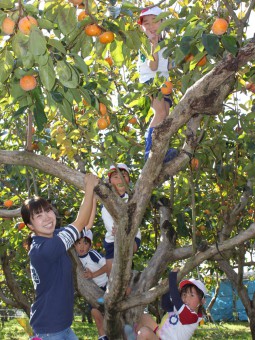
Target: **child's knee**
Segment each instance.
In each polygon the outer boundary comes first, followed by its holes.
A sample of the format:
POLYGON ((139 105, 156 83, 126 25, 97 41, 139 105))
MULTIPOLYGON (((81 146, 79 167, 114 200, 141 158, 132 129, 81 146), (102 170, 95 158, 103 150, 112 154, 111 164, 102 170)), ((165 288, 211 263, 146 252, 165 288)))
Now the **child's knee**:
POLYGON ((137 340, 139 339, 142 340, 150 339, 151 336, 154 335, 153 331, 147 327, 145 326, 141 328, 138 332, 137 340))

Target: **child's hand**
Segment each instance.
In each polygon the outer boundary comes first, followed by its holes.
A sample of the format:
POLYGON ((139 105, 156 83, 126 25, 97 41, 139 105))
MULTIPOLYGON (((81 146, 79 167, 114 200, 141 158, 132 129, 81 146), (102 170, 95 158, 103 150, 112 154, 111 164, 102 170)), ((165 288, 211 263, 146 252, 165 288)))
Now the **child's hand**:
POLYGON ((112 236, 115 236, 117 231, 117 227, 113 226, 112 229, 112 236))
POLYGON ((93 273, 90 269, 86 268, 84 272, 84 277, 87 279, 92 279, 93 277, 93 273))
POLYGON ((172 269, 172 272, 178 272, 182 269, 180 267, 176 267, 172 269))
POLYGON ((86 174, 84 178, 85 186, 85 187, 90 186, 94 187, 98 184, 99 180, 97 176, 93 174, 89 173, 87 174, 86 174))
POLYGON ((158 44, 159 40, 159 35, 155 33, 148 33, 147 35, 149 40, 150 40, 151 43, 154 47, 158 44))

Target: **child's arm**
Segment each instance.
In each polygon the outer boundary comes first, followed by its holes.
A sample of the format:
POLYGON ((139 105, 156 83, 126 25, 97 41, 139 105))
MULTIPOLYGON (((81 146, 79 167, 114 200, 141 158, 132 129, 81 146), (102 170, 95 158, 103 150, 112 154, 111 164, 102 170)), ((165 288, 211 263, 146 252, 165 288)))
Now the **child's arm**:
POLYGON ((91 213, 89 221, 87 225, 86 226, 86 230, 87 230, 91 229, 94 223, 96 211, 96 207, 97 201, 95 193, 93 196, 93 200, 91 213))
POLYGON ((105 273, 106 273, 106 265, 104 265, 104 266, 97 270, 98 271, 93 272, 89 269, 87 268, 84 274, 84 277, 88 279, 90 278, 92 279, 101 275, 105 273))
POLYGON ((158 56, 158 52, 154 52, 158 45, 159 37, 156 33, 155 35, 148 35, 149 41, 150 39, 151 47, 151 53, 153 58, 154 59, 149 61, 149 66, 152 71, 156 71, 158 68, 158 64, 159 60, 158 56))
POLYGON ((98 177, 92 174, 86 174, 84 179, 85 183, 85 195, 82 201, 76 220, 72 223, 70 223, 74 226, 81 232, 82 230, 89 222, 92 210, 93 204, 94 188, 98 183, 98 177))
POLYGON ((169 289, 170 297, 174 306, 175 306, 177 310, 179 310, 183 304, 182 300, 181 299, 180 294, 178 290, 177 283, 177 271, 171 271, 169 274, 169 289))

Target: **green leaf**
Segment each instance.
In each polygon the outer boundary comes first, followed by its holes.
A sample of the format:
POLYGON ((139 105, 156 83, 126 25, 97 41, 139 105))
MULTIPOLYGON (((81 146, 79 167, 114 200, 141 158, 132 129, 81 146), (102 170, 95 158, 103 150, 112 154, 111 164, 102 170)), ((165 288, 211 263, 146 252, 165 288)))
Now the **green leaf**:
POLYGON ((73 56, 75 63, 77 68, 80 69, 80 72, 81 70, 86 77, 88 73, 88 67, 85 63, 83 58, 76 54, 71 54, 71 56, 73 56))
POLYGON ((14 118, 15 118, 21 115, 25 112, 28 107, 29 106, 24 106, 18 109, 18 110, 14 112, 13 117, 14 118))
POLYGON ((14 63, 14 59, 11 52, 5 49, 1 54, 0 59, 0 71, 1 69, 0 76, 0 83, 3 83, 10 75, 13 69, 14 63))
POLYGON ((80 88, 80 91, 82 96, 89 105, 91 105, 91 98, 89 93, 86 89, 82 88, 80 88))
POLYGON ((42 55, 45 53, 46 49, 46 42, 45 38, 39 28, 33 26, 33 28, 31 31, 29 38, 29 51, 33 53, 33 55, 42 55))
POLYGON ((45 29, 50 30, 54 28, 54 22, 49 21, 51 20, 43 19, 38 19, 38 23, 40 28, 43 29, 45 29))
POLYGON ((76 11, 75 7, 71 7, 67 6, 69 7, 61 7, 59 11, 58 12, 57 19, 60 30, 63 34, 68 36, 76 27, 77 23, 76 11))
POLYGON ((15 54, 18 58, 20 58, 27 55, 28 51, 28 48, 29 36, 27 36, 19 32, 13 37, 12 42, 12 47, 15 54))
POLYGON ((75 88, 78 86, 79 82, 79 75, 77 71, 70 65, 64 61, 58 61, 57 64, 56 72, 58 76, 59 80, 62 84, 68 88, 75 88))
POLYGON ((21 57, 21 58, 24 68, 29 69, 31 69, 33 66, 35 62, 35 59, 33 55, 28 51, 26 55, 21 57))
POLYGON ((50 39, 47 41, 49 42, 47 43, 56 49, 63 54, 66 55, 66 50, 60 41, 55 39, 50 39))
POLYGON ((184 36, 181 40, 180 44, 180 48, 184 55, 186 55, 190 53, 190 48, 191 50, 192 43, 194 39, 192 36, 184 36))
POLYGON ((139 50, 141 46, 141 41, 138 33, 134 30, 125 32, 127 34, 128 38, 132 43, 134 49, 139 50))
POLYGON ((216 55, 218 53, 219 49, 219 39, 216 35, 212 34, 203 34, 202 37, 202 42, 205 48, 208 53, 208 54, 212 55, 216 55))
POLYGON ((84 34, 80 36, 81 40, 81 54, 83 58, 84 58, 88 57, 91 53, 91 51, 93 47, 93 42, 92 37, 90 37, 85 34, 84 34))
POLYGON ((123 43, 123 41, 118 41, 115 40, 111 43, 110 47, 111 55, 113 59, 116 66, 121 67, 123 65, 124 59, 122 47, 123 43))
POLYGON ((237 53, 238 49, 237 45, 237 41, 235 37, 234 36, 224 35, 223 35, 221 39, 221 41, 225 49, 234 55, 237 53))
POLYGON ((44 126, 47 122, 47 118, 44 111, 44 106, 39 97, 39 96, 36 95, 35 98, 36 98, 34 112, 34 116, 36 124, 37 127, 39 132, 43 130, 44 126))
POLYGON ((116 132, 115 136, 118 142, 125 147, 129 147, 130 146, 129 143, 125 138, 125 137, 117 133, 116 132))
POLYGON ((64 118, 65 118, 72 123, 74 122, 74 114, 71 106, 69 102, 64 98, 63 100, 63 104, 59 104, 58 106, 60 111, 64 118))
POLYGON ((13 5, 14 6, 12 1, 10 0, 0 0, 0 8, 5 9, 13 9, 13 5))
POLYGON ((71 79, 72 74, 71 70, 69 66, 64 60, 59 60, 61 61, 57 61, 56 70, 56 72, 61 82, 62 81, 67 81, 71 79))
POLYGON ((53 100, 58 103, 62 103, 64 98, 64 97, 61 93, 56 91, 52 91, 51 94, 53 100))
POLYGON ((47 90, 50 91, 53 87, 55 83, 56 79, 53 62, 52 61, 51 57, 49 57, 48 60, 48 62, 42 66, 39 67, 39 75, 42 83, 47 90))

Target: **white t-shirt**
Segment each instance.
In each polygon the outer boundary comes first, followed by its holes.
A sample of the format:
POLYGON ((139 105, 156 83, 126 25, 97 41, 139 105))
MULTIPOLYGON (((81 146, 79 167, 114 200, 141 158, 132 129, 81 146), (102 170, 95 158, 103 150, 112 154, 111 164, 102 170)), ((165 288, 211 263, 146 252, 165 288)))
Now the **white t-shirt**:
POLYGON ((157 72, 158 72, 160 76, 164 76, 167 80, 169 76, 168 66, 169 60, 164 58, 163 55, 164 50, 165 52, 166 47, 157 52, 158 54, 158 68, 156 71, 152 71, 149 66, 149 60, 145 58, 145 56, 141 54, 139 54, 138 69, 138 71, 140 75, 139 79, 140 83, 144 83, 151 79, 152 79, 156 76, 157 72))
MULTIPOLYGON (((112 230, 114 225, 114 221, 112 217, 103 205, 102 212, 102 218, 106 229, 105 240, 108 243, 114 242, 114 235, 112 235, 112 230)), ((141 239, 141 233, 139 228, 136 237, 140 239, 141 239)), ((124 199, 126 202, 128 199, 128 195, 126 192, 125 195, 121 198, 124 199)))
MULTIPOLYGON (((92 272, 94 272, 98 270, 103 267, 106 263, 106 259, 100 254, 95 250, 92 249, 86 254, 82 256, 78 256, 81 261, 84 268, 84 269, 88 268, 92 272)), ((93 278, 93 281, 100 287, 105 287, 107 283, 108 279, 107 274, 105 273, 93 278)))

